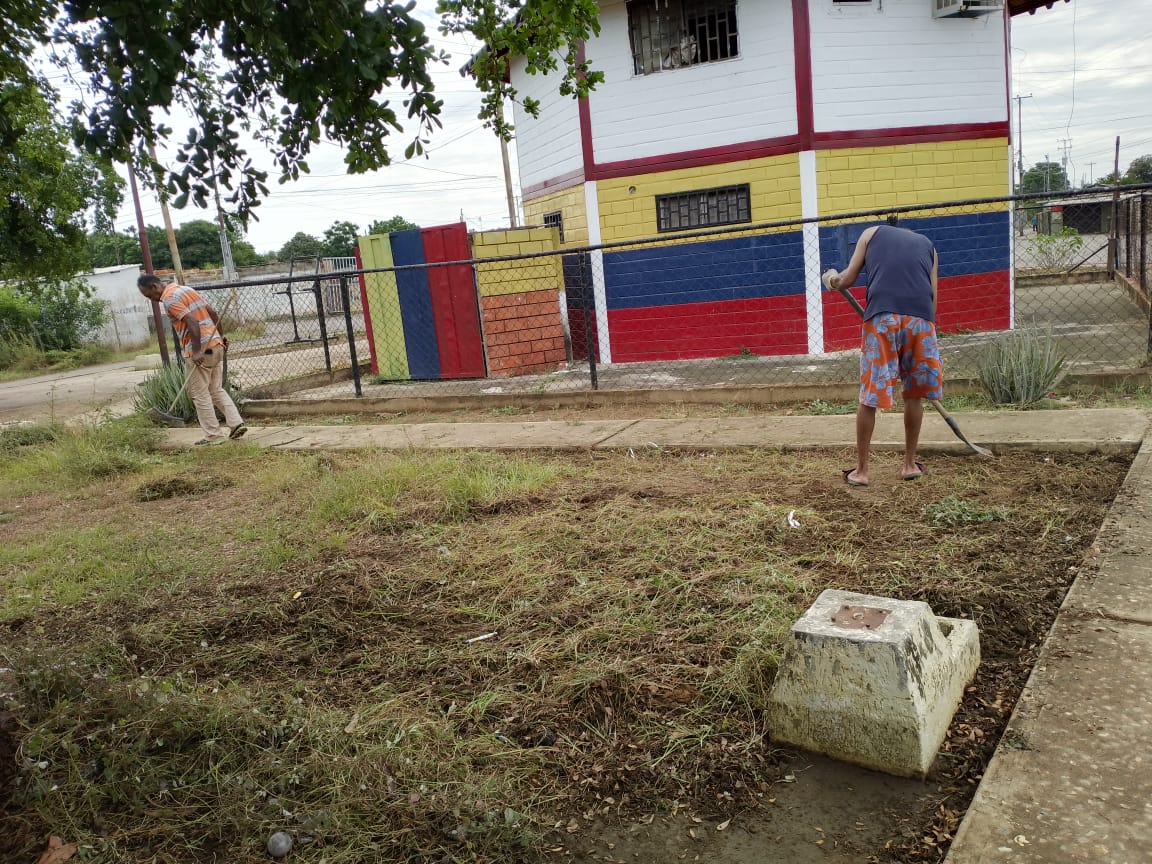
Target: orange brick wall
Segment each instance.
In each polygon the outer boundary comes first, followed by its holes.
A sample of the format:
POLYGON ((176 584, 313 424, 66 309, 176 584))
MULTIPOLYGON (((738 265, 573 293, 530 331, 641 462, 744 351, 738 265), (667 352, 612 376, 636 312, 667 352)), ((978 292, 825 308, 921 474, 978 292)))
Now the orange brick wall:
POLYGON ((481 296, 481 306, 490 375, 503 377, 553 371, 563 366, 567 359, 562 325, 559 316, 559 295, 557 290, 548 289, 528 292, 481 296))

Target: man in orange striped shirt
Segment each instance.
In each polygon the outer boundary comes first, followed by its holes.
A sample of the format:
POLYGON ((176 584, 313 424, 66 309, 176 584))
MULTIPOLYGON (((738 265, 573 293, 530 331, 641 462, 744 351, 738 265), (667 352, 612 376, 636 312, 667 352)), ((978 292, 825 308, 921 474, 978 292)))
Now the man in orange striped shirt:
POLYGON ((241 437, 247 430, 233 401, 223 386, 223 359, 228 343, 222 332, 219 315, 201 294, 192 288, 173 283, 165 286, 158 276, 147 274, 138 278, 138 290, 146 297, 161 304, 177 332, 186 361, 187 389, 196 411, 198 421, 205 435, 197 444, 210 444, 241 437), (219 408, 224 417, 226 428, 217 421, 215 408, 219 408))

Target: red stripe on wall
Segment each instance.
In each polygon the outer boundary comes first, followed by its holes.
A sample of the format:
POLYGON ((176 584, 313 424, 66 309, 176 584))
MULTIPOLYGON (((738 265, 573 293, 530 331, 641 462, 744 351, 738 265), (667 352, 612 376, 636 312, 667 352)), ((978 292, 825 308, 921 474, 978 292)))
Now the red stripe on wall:
POLYGON ((523 201, 527 202, 573 186, 578 185, 584 182, 584 171, 582 167, 574 170, 522 188, 521 196, 523 201))
POLYGON ((996 122, 903 127, 867 130, 822 132, 814 133, 815 149, 841 149, 861 147, 889 146, 950 141, 973 140, 1008 137, 1009 125, 1005 120, 996 122))
POLYGON ((591 145, 590 127, 581 122, 581 132, 586 141, 585 178, 589 180, 605 179, 712 165, 719 165, 750 159, 786 155, 806 149, 835 149, 998 138, 1007 137, 1009 124, 1002 122, 970 124, 955 124, 842 132, 814 133, 806 147, 801 136, 794 135, 601 164, 590 163, 591 145))
POLYGON ((795 67, 795 84, 797 111, 798 146, 800 150, 813 150, 814 118, 812 64, 811 55, 811 34, 809 16, 808 0, 793 0, 792 5, 795 67))
MULTIPOLYGON (((1008 329, 1011 323, 1011 280, 1009 271, 996 271, 940 279, 937 328, 940 333, 964 331, 991 331, 1008 329)), ((823 296, 823 316, 825 348, 828 352, 857 348, 860 344, 860 318, 848 303, 835 292, 826 292, 823 296)), ((864 305, 864 288, 855 288, 851 293, 864 305)))
POLYGON ((804 294, 784 296, 655 307, 609 310, 608 317, 613 362, 632 362, 734 356, 747 352, 774 356, 806 353, 808 336, 804 294))
MULTIPOLYGON (((578 100, 578 111, 582 152, 584 175, 587 180, 596 180, 596 169, 592 137, 589 97, 578 100)), ((576 63, 584 63, 586 59, 585 44, 582 40, 577 52, 576 63)))

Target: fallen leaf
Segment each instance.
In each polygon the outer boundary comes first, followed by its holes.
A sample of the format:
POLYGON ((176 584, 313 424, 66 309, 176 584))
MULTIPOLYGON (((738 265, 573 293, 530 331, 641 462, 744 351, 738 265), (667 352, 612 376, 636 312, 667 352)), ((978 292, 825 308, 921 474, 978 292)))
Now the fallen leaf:
POLYGON ((61 864, 70 860, 76 852, 78 848, 76 844, 65 844, 61 838, 54 836, 50 836, 48 843, 48 848, 40 857, 38 864, 61 864))
POLYGON ((301 598, 302 594, 302 591, 297 591, 292 595, 292 600, 296 600, 301 598))
POLYGON ((347 734, 351 734, 355 732, 359 724, 360 716, 359 712, 355 712, 352 717, 349 723, 343 731, 347 734))
POLYGON ((731 820, 732 819, 728 819, 716 826, 716 831, 723 831, 729 827, 731 820))

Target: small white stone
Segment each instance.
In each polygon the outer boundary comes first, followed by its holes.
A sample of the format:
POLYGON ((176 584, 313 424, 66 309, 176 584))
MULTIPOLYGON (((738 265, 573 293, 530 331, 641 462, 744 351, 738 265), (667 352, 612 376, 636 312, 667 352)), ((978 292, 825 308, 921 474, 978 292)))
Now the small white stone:
POLYGON ((274 858, 282 858, 288 855, 292 848, 293 844, 293 839, 287 832, 276 832, 270 836, 267 842, 267 852, 274 858))

